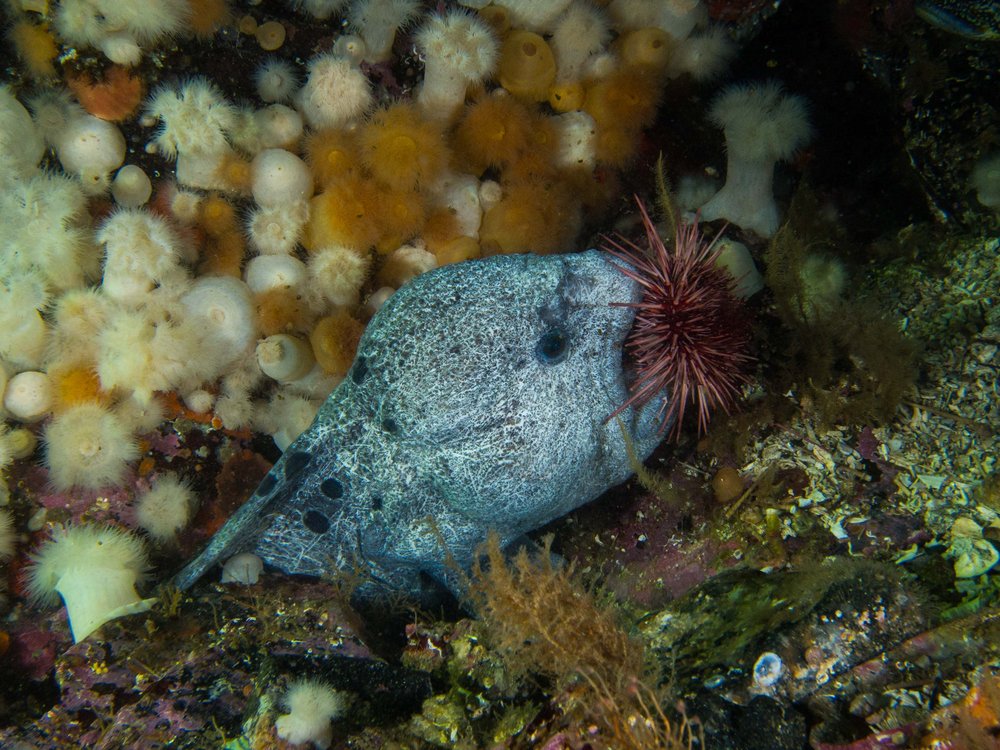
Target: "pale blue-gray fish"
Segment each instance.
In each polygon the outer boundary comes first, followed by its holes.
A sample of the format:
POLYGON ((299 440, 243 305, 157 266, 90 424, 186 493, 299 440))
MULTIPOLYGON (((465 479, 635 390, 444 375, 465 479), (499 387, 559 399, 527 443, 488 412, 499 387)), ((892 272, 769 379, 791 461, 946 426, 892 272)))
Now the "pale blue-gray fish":
POLYGON ((321 408, 312 426, 291 444, 254 493, 174 581, 186 589, 214 565, 240 552, 253 552, 271 566, 290 574, 322 575, 354 568, 366 581, 357 594, 367 599, 394 592, 420 596, 430 579, 457 590, 457 566, 467 569, 490 530, 498 532, 502 546, 590 501, 631 474, 621 425, 625 427, 641 460, 651 454, 662 434, 657 416, 667 394, 609 421, 608 416, 627 399, 628 369, 623 362, 623 343, 633 322, 634 310, 611 304, 639 301, 640 287, 622 273, 608 253, 594 251, 554 256, 506 255, 451 265, 420 275, 393 294, 365 329, 351 370, 321 408))
POLYGON ((917 0, 916 13, 927 22, 947 32, 978 41, 993 41, 1000 40, 1000 3, 996 0, 917 0))

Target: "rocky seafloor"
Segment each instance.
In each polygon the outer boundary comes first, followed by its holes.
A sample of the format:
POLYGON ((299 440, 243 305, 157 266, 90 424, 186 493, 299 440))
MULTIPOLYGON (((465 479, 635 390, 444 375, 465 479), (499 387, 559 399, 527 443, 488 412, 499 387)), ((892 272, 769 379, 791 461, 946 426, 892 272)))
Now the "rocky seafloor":
MULTIPOLYGON (((632 191, 654 199, 652 165, 662 151, 672 183, 693 170, 719 174, 725 162, 721 136, 700 120, 709 100, 725 83, 775 75, 810 101, 817 139, 776 181, 787 222, 771 241, 729 229, 750 247, 768 287, 749 301, 757 365, 737 409, 660 446, 640 476, 540 531, 573 572, 530 563, 519 577, 475 577, 473 604, 448 601, 432 612, 399 604, 376 612, 352 608, 345 580, 298 580, 270 570, 249 587, 204 580, 184 594, 165 584, 251 493, 278 454, 270 437, 193 412, 164 394, 165 421, 140 437, 141 458, 119 488, 66 492, 54 491, 39 453, 12 463, 4 472, 19 544, 5 568, 10 593, 0 628, 0 746, 14 748, 290 748, 273 729, 287 685, 307 675, 349 695, 349 711, 333 725, 333 748, 539 748, 684 747, 746 749, 1000 748, 1000 442, 998 214, 978 203, 967 174, 997 143, 996 107, 987 92, 999 57, 995 41, 970 40, 921 20, 906 1, 786 3, 708 2, 707 11, 740 45, 726 75, 708 84, 675 80, 655 122, 646 129, 599 224, 582 231, 628 230, 632 191), (146 595, 158 598, 149 612, 113 620, 74 645, 64 611, 33 606, 26 595, 23 571, 52 523, 93 522, 135 526, 133 498, 167 470, 183 475, 200 498, 198 513, 174 544, 156 548, 146 595), (800 272, 807 254, 818 251, 841 262, 847 282, 823 315, 803 314, 800 272), (575 668, 543 648, 552 635, 581 659, 575 668), (559 631, 559 622, 598 625, 559 631)), ((245 15, 286 24, 286 56, 301 63, 343 32, 337 20, 320 24, 278 2, 232 3, 233 19, 211 39, 167 44, 139 68, 150 89, 181 61, 234 92, 263 53, 235 23, 245 15)), ((141 148, 150 133, 135 117, 121 125, 138 161, 157 179, 168 179, 172 166, 141 148)), ((97 53, 62 48, 58 71, 104 66, 97 53)), ((420 67, 405 39, 397 42, 400 93, 420 67)), ((6 50, 7 82, 30 91, 21 63, 6 50)))

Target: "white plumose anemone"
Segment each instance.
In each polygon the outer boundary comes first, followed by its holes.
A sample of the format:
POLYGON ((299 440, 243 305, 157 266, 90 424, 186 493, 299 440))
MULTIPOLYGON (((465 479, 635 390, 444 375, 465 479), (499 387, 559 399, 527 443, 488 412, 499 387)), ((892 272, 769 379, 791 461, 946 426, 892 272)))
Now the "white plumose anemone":
POLYGON ((11 377, 3 392, 3 406, 14 418, 24 422, 36 422, 41 420, 50 412, 53 400, 53 393, 50 379, 46 373, 38 371, 23 371, 11 377))
POLYGON ((103 276, 101 288, 108 297, 123 304, 136 306, 147 302, 149 294, 157 285, 180 293, 188 283, 187 271, 181 266, 182 252, 180 239, 164 219, 143 208, 122 208, 111 214, 101 226, 95 236, 97 244, 103 247, 105 255, 103 276))
POLYGON ((200 335, 202 349, 211 353, 212 366, 206 367, 206 374, 209 378, 218 376, 251 350, 257 338, 254 307, 250 290, 243 281, 229 276, 205 276, 196 280, 189 291, 181 297, 181 304, 186 309, 188 321, 200 335))
POLYGON ((32 599, 41 604, 54 604, 60 596, 65 604, 74 642, 78 642, 109 620, 149 610, 155 599, 141 599, 136 590, 136 585, 144 576, 148 568, 147 556, 141 540, 131 534, 112 527, 81 525, 68 527, 58 526, 53 529, 50 539, 34 554, 28 572, 27 586, 32 599))
POLYGON ((773 179, 775 163, 788 159, 807 142, 812 132, 805 102, 801 97, 786 94, 778 81, 732 86, 722 93, 712 106, 710 114, 712 121, 724 130, 727 148, 726 182, 722 189, 701 208, 701 218, 707 221, 725 219, 745 229, 752 230, 762 237, 771 237, 778 229, 780 218, 773 194, 773 179))
POLYGON ((113 62, 125 65, 135 65, 141 60, 143 48, 180 31, 191 10, 190 5, 184 0, 145 0, 141 2, 122 2, 118 0, 62 0, 54 12, 54 23, 60 37, 71 44, 97 47, 113 62))
POLYGON ((355 0, 348 14, 348 22, 364 41, 366 51, 364 58, 370 62, 382 62, 390 57, 397 30, 416 18, 420 10, 420 3, 416 0, 355 0))
POLYGON ((332 739, 331 720, 341 716, 346 709, 346 701, 343 693, 337 692, 325 683, 318 680, 301 680, 290 685, 282 702, 290 712, 278 717, 274 723, 279 737, 293 744, 312 743, 314 747, 322 749, 330 747, 332 739))
POLYGON ((0 86, 0 186, 16 178, 28 177, 37 171, 37 166, 44 153, 45 144, 42 136, 25 107, 17 100, 7 85, 0 86))
POLYGON ((312 174, 305 162, 297 156, 282 148, 270 148, 260 152, 251 162, 251 188, 253 196, 259 206, 269 208, 302 202, 312 197, 313 189, 313 179, 312 174))
POLYGON ((257 583, 264 567, 261 558, 251 553, 238 553, 225 562, 222 568, 221 583, 235 583, 243 585, 253 585, 257 583))
POLYGON ((262 100, 269 103, 289 101, 298 87, 298 82, 295 70, 290 63, 279 58, 269 58, 257 70, 254 76, 258 94, 262 100))
POLYGON ((154 93, 146 109, 147 116, 160 121, 161 125, 154 140, 156 148, 167 158, 176 158, 179 152, 190 155, 223 153, 229 146, 225 135, 236 127, 238 120, 238 110, 224 98, 220 90, 205 78, 196 77, 179 86, 164 86, 154 93))
POLYGON ((109 173, 119 168, 125 160, 126 143, 122 132, 112 123, 85 113, 70 118, 55 139, 55 149, 65 171, 80 176, 84 189, 90 192, 101 192, 109 183, 109 173))
POLYGON ((248 217, 247 228, 251 245, 262 254, 271 255, 284 255, 293 253, 302 236, 311 211, 308 201, 302 200, 297 202, 283 203, 276 206, 255 209, 248 217))
POLYGON ((436 117, 447 118, 464 100, 468 86, 485 78, 493 72, 499 56, 499 43, 488 26, 476 16, 460 11, 451 11, 445 14, 431 17, 416 33, 417 46, 425 58, 424 78, 417 99, 424 111, 436 117))
POLYGON ((257 343, 256 354, 258 364, 265 375, 280 382, 285 382, 297 380, 307 375, 316 363, 310 344, 302 339, 288 334, 274 334, 257 343))
POLYGON ((150 179, 141 167, 130 163, 118 170, 111 185, 112 195, 118 205, 127 208, 137 208, 147 203, 152 195, 152 184, 150 179))
POLYGON ((313 59, 309 65, 307 82, 296 95, 297 106, 308 124, 314 128, 338 128, 364 114, 371 106, 373 102, 370 83, 362 71, 350 59, 331 54, 324 54, 313 59))
POLYGON ((184 529, 190 521, 197 504, 197 498, 190 485, 171 472, 157 478, 149 490, 141 494, 136 503, 136 519, 139 526, 148 533, 151 538, 158 542, 169 542, 175 539, 178 532, 184 529))
POLYGON ((44 433, 46 459, 52 484, 61 492, 76 487, 95 489, 120 484, 128 469, 128 465, 139 456, 138 446, 126 424, 113 412, 96 403, 86 403, 70 407, 56 416, 46 425, 44 433))

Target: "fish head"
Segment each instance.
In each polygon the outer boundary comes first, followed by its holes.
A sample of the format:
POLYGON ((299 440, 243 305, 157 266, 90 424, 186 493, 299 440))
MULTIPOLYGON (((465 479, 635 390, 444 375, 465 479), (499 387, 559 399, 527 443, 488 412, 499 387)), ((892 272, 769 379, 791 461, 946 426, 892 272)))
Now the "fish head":
POLYGON ((624 427, 641 458, 649 454, 663 433, 656 416, 666 393, 639 409, 622 411, 621 422, 608 418, 627 398, 630 374, 622 352, 635 315, 627 303, 638 302, 641 292, 606 253, 592 250, 568 255, 504 255, 442 268, 422 275, 395 293, 365 331, 350 378, 357 381, 355 368, 363 367, 363 379, 349 386, 364 391, 351 400, 391 426, 406 455, 425 454, 419 465, 451 509, 467 518, 499 528, 503 539, 533 529, 593 498, 631 473, 622 433, 624 427))

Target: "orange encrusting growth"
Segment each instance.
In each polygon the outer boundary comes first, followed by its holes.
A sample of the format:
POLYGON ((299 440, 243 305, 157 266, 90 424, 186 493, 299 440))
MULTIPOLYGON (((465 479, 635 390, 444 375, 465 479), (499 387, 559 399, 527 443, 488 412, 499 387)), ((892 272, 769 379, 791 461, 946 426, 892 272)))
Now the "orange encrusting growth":
POLYGON ((345 377, 352 364, 360 338, 365 326, 346 312, 339 311, 319 320, 311 332, 309 338, 317 362, 329 374, 341 377, 345 377))
POLYGON ((197 422, 203 424, 212 424, 214 417, 211 412, 196 412, 188 408, 182 401, 179 395, 174 391, 159 393, 159 401, 163 407, 164 413, 168 419, 172 420, 180 417, 190 421, 197 422))
POLYGON ((145 456, 139 463, 137 467, 136 472, 139 477, 145 477, 150 475, 155 468, 156 462, 151 456, 145 456))
POLYGON ((145 87, 140 77, 132 75, 127 69, 119 65, 111 65, 105 72, 102 80, 97 81, 88 73, 66 72, 66 83, 68 87, 86 111, 101 119, 113 122, 125 120, 137 110, 145 94, 145 87))

